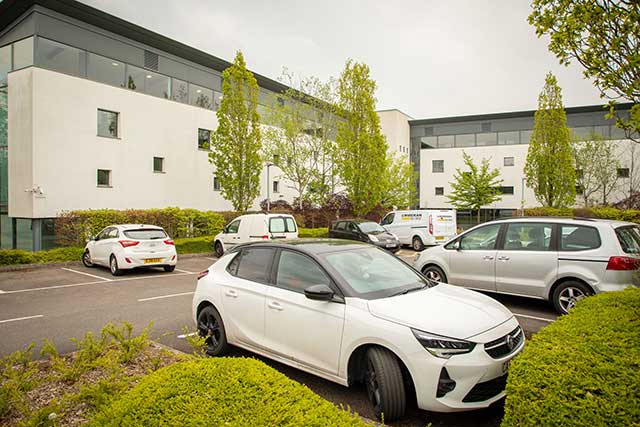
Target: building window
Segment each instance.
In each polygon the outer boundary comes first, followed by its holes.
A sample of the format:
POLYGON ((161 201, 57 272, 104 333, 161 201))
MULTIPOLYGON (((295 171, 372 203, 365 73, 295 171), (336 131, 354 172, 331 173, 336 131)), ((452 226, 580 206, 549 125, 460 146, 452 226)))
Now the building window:
POLYGON ((444 187, 435 187, 435 195, 438 196, 444 195, 444 187))
POLYGON ((427 137, 433 136, 433 127, 425 127, 424 130, 424 136, 428 136, 427 137))
POLYGON ((221 188, 219 180, 217 176, 214 176, 213 181, 213 187, 214 191, 221 191, 221 188))
POLYGON ((209 109, 213 109, 213 91, 209 89, 193 84, 189 84, 189 104, 203 108, 209 109))
POLYGON ((126 88, 159 97, 168 99, 170 91, 169 90, 170 85, 168 77, 157 73, 133 66, 127 64, 127 77, 126 88))
POLYGON ((272 187, 273 193, 279 193, 279 181, 273 181, 272 187))
POLYGON ((97 135, 102 137, 115 138, 119 138, 119 132, 118 125, 119 113, 106 110, 98 109, 97 112, 97 135))
POLYGON ((210 130, 202 129, 198 129, 198 149, 203 150, 209 150, 210 148, 211 132, 210 130))
POLYGON ((7 76, 8 72, 12 70, 12 58, 11 60, 12 52, 12 45, 8 45, 0 48, 0 86, 5 86, 7 83, 7 76))
POLYGON ((504 157, 504 166, 514 166, 514 157, 504 157))
POLYGON ((160 157, 153 157, 153 171, 157 173, 163 173, 165 172, 164 167, 164 158, 160 157))
POLYGON ((500 186, 502 187, 498 187, 498 191, 500 194, 507 195, 513 195, 514 193, 514 187, 512 186, 500 186))
POLYGON ((432 160, 432 173, 443 173, 444 171, 444 160, 432 160))
POLYGON ((172 94, 171 99, 182 103, 188 103, 189 98, 188 83, 178 79, 172 78, 172 94))
POLYGON ((449 136, 438 136, 437 139, 438 148, 449 148, 454 147, 455 140, 455 136, 451 135, 447 135, 449 136))
POLYGON ((455 146, 458 147, 468 147, 475 146, 475 139, 476 135, 474 134, 463 134, 461 135, 455 135, 455 146))
POLYGON ((87 60, 87 77, 92 80, 95 81, 121 87, 124 85, 125 65, 119 61, 91 53, 88 53, 87 60))
POLYGON ((629 168, 618 168, 617 171, 617 177, 620 178, 629 178, 630 175, 629 168))
POLYGON ((476 134, 476 142, 478 146, 489 146, 496 145, 497 143, 497 133, 493 132, 494 133, 482 133, 476 134))
POLYGON ((37 51, 38 65, 51 70, 75 76, 85 77, 84 67, 85 65, 85 52, 73 47, 68 46, 63 44, 40 37, 38 40, 38 47, 37 51))
POLYGON ((575 185, 576 195, 583 195, 584 191, 583 187, 580 185, 575 185))
POLYGON ((98 169, 97 172, 97 186, 100 187, 110 187, 112 186, 111 181, 111 170, 106 170, 98 169))
POLYGON ((518 144, 520 141, 520 134, 517 130, 512 132, 499 132, 498 135, 498 145, 507 145, 518 144))
POLYGON ((486 122, 481 124, 481 131, 484 132, 491 132, 491 122, 486 122))

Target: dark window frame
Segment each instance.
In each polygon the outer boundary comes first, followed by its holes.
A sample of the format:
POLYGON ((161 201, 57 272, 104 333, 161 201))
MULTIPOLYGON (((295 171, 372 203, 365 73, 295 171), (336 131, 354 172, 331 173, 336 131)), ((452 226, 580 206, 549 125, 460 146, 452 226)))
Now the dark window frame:
POLYGON ((435 187, 435 196, 443 196, 444 194, 444 187, 435 187))
POLYGON ((105 138, 117 140, 121 140, 120 129, 121 128, 120 121, 120 112, 109 110, 102 108, 97 108, 96 135, 101 138, 105 138), (104 113, 115 114, 115 125, 116 123, 115 132, 115 136, 102 134, 100 132, 100 112, 104 113))
POLYGON ((498 245, 496 245, 497 250, 502 251, 535 252, 557 252, 559 245, 559 224, 555 223, 540 221, 510 221, 502 224, 502 227, 500 233, 498 245), (528 250, 526 247, 521 249, 506 249, 504 248, 507 237, 508 229, 509 225, 536 225, 551 226, 551 232, 549 244, 549 249, 542 249, 528 250))
POLYGON ((558 252, 578 252, 597 249, 602 247, 602 239, 600 235, 599 229, 596 227, 579 224, 559 223, 561 224, 557 224, 556 243, 556 247, 558 252), (564 249, 562 245, 562 227, 580 227, 595 230, 596 234, 598 238, 598 246, 582 249, 564 249))
POLYGON ((112 181, 112 170, 108 169, 97 169, 97 177, 96 175, 97 181, 96 181, 98 189, 99 188, 113 188, 112 181), (108 172, 107 177, 108 175, 108 183, 106 184, 100 184, 100 180, 99 178, 101 170, 103 172, 108 172))
POLYGON ((432 159, 432 173, 444 173, 444 160, 442 159, 432 159), (441 171, 440 168, 436 168, 436 162, 441 162, 437 164, 441 164, 441 171))
POLYGON ((628 168, 617 168, 617 178, 629 178, 630 176, 630 169, 628 168))
POLYGON ((270 247, 249 247, 247 248, 242 248, 239 252, 239 254, 231 263, 237 260, 237 265, 234 275, 230 270, 230 265, 227 266, 227 272, 240 279, 255 283, 269 286, 273 286, 274 282, 272 281, 273 275, 273 271, 275 267, 275 263, 277 252, 276 248, 270 247), (265 272, 265 282, 244 277, 239 275, 239 271, 242 266, 242 261, 248 251, 271 251, 271 258, 269 263, 267 263, 267 269, 265 272))
POLYGON ((162 174, 166 173, 165 168, 165 159, 164 157, 160 157, 154 156, 153 159, 153 172, 162 174), (160 170, 156 169, 156 159, 159 159, 160 161, 160 170))
MULTIPOLYGON (((337 291, 337 287, 328 271, 314 259, 305 253, 287 248, 288 249, 279 249, 272 263, 271 272, 271 280, 272 284, 275 288, 297 293, 304 294, 304 289, 300 290, 301 289, 290 288, 278 285, 279 268, 281 257, 284 252, 292 253, 304 257, 317 267, 320 272, 324 275, 327 280, 327 284, 337 295, 341 292, 337 291)), ((315 283, 307 286, 310 286, 321 283, 315 283)))
POLYGON ((202 128, 198 128, 198 136, 197 140, 198 150, 203 151, 210 151, 211 149, 211 137, 212 131, 208 129, 202 128), (208 141, 205 148, 204 145, 201 145, 201 131, 207 132, 208 136, 208 141))

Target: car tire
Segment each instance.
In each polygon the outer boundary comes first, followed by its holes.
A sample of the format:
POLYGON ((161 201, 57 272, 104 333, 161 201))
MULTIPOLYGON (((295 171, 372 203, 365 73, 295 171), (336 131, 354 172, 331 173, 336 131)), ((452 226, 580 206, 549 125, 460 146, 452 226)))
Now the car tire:
POLYGON ((174 265, 164 265, 163 268, 165 272, 173 272, 175 270, 176 266, 174 265))
POLYGON ((83 265, 88 268, 92 268, 96 266, 92 263, 91 258, 90 252, 87 248, 83 254, 82 259, 82 261, 83 265))
POLYGON ((203 308, 198 315, 197 322, 198 335, 205 338, 205 354, 210 357, 214 357, 223 355, 227 353, 229 348, 226 337, 226 333, 222 319, 218 311, 212 306, 208 306, 203 308))
POLYGON ((222 244, 218 241, 216 241, 214 245, 214 249, 215 253, 218 258, 222 257, 224 254, 224 250, 222 244))
POLYGON ((556 311, 560 314, 567 314, 575 305, 578 301, 593 294, 593 291, 583 283, 573 280, 562 282, 554 291, 552 297, 552 301, 556 311))
POLYGON ((110 271, 113 276, 120 276, 124 273, 123 272, 118 266, 117 258, 112 254, 110 258, 110 264, 109 262, 110 271))
POLYGON ((389 351, 383 348, 377 347, 372 347, 367 352, 367 366, 365 374, 365 383, 369 399, 374 408, 376 416, 386 422, 402 417, 404 415, 406 406, 406 397, 402 372, 397 358, 389 351))
POLYGON ((424 244, 419 236, 414 236, 412 240, 412 248, 416 251, 421 251, 425 248, 424 244))
POLYGON ((447 283, 447 278, 442 269, 434 265, 429 265, 422 269, 423 275, 428 279, 433 280, 440 283, 447 283))

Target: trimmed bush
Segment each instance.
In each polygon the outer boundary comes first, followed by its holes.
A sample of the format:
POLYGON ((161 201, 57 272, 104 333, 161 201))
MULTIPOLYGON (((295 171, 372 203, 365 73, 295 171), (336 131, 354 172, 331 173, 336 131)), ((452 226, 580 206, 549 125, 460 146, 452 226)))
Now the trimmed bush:
POLYGON ((203 253, 213 252, 213 236, 207 236, 205 237, 188 238, 178 239, 174 239, 175 244, 178 254, 203 253))
POLYGON ((0 265, 31 264, 36 264, 53 262, 76 261, 80 260, 83 252, 83 248, 73 247, 68 247, 66 248, 60 248, 44 251, 32 252, 21 250, 0 250, 0 265))
POLYGON ((135 387, 101 410, 89 421, 89 426, 223 426, 227 425, 238 426, 368 426, 355 415, 342 410, 315 394, 305 386, 293 381, 260 361, 244 358, 215 358, 211 359, 199 359, 175 364, 162 369, 142 379, 135 387))
POLYGON ((328 228, 299 228, 298 233, 298 238, 324 238, 329 236, 328 228))
POLYGON ((576 208, 561 208, 563 209, 538 207, 536 208, 525 209, 525 216, 544 216, 567 217, 580 217, 606 219, 633 222, 640 223, 640 210, 623 210, 611 207, 576 208))
POLYGON ((522 354, 515 358, 510 369, 506 390, 505 416, 502 423, 502 427, 523 426, 603 426, 607 425, 640 426, 640 289, 631 288, 623 291, 605 293, 584 299, 567 315, 563 316, 534 335, 522 354))

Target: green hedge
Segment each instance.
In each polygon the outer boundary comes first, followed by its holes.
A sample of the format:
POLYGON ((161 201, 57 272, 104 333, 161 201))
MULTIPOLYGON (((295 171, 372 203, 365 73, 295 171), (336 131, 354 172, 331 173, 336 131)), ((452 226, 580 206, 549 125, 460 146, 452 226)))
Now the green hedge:
POLYGON ((323 228, 299 228, 298 233, 298 237, 303 238, 320 238, 329 237, 328 228, 321 227, 323 228))
POLYGON ((244 358, 214 358, 182 362, 159 370, 142 379, 135 387, 101 410, 89 422, 88 426, 226 426, 353 426, 364 427, 368 425, 356 416, 338 408, 315 394, 305 386, 293 381, 260 361, 244 358))
POLYGON ((525 209, 525 216, 545 216, 568 217, 581 217, 607 219, 640 223, 640 210, 623 210, 611 207, 576 208, 547 208, 539 207, 537 208, 525 209))
POLYGON ((505 416, 502 423, 502 427, 523 426, 603 426, 607 425, 640 426, 640 289, 631 288, 624 291, 604 293, 584 299, 568 314, 538 332, 511 365, 506 390, 505 416))
POLYGON ((80 261, 84 248, 74 247, 69 247, 65 248, 60 248, 44 251, 32 252, 21 250, 0 250, 0 265, 33 264, 37 264, 54 262, 75 261, 80 261))

